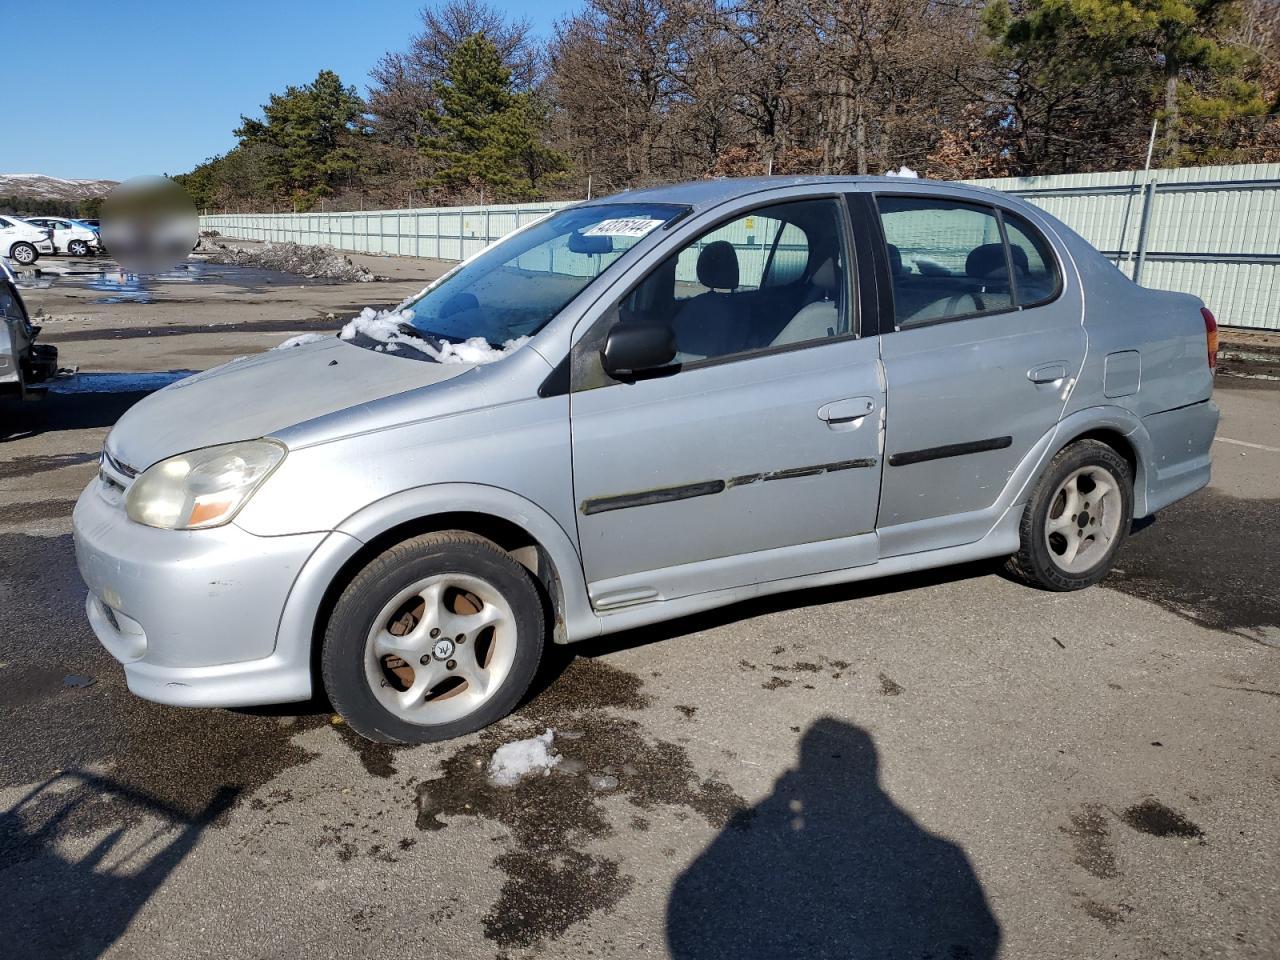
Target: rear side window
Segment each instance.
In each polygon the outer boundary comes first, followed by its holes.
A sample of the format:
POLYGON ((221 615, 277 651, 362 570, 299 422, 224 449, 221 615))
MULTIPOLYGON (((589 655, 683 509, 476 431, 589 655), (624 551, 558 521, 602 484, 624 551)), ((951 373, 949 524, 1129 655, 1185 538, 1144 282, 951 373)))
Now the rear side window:
POLYGON ((903 328, 957 318, 1011 310, 1014 304, 1007 259, 998 219, 992 207, 932 198, 880 196, 878 203, 893 281, 896 325, 903 328))
POLYGON ((1055 260, 1045 238, 1023 218, 1013 213, 1002 213, 1014 271, 1018 306, 1025 307, 1037 305, 1053 298, 1059 287, 1059 279, 1055 260))

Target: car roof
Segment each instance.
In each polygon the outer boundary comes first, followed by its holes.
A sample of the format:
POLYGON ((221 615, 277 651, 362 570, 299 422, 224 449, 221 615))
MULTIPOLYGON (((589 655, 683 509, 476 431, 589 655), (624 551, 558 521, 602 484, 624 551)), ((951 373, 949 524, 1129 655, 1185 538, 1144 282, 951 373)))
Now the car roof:
POLYGON ((692 207, 695 211, 715 206, 721 203, 770 189, 807 186, 830 189, 837 188, 873 187, 878 184, 900 188, 906 186, 930 193, 961 195, 990 199, 997 195, 1008 199, 1007 195, 986 188, 949 182, 890 176, 763 176, 740 178, 720 178, 639 188, 587 201, 591 205, 625 202, 650 203, 674 203, 692 207))

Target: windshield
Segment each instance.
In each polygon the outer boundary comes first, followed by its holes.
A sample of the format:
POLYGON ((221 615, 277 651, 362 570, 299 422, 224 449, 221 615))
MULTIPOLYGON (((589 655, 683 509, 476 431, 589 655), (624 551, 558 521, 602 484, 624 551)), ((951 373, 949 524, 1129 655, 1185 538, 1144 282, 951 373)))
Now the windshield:
POLYGON ((502 241, 451 272, 402 309, 400 319, 431 340, 460 343, 478 338, 495 347, 536 334, 601 272, 652 231, 688 209, 682 206, 663 204, 617 203, 562 210, 502 241))

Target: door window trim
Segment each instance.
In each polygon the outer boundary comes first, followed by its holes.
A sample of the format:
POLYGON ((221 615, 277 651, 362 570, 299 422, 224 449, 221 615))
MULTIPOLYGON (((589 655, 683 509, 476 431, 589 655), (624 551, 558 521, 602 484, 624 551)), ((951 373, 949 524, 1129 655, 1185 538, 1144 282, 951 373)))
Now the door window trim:
POLYGON ((928 319, 911 324, 908 330, 920 329, 958 321, 1020 313, 1024 310, 1048 305, 1061 298, 1065 290, 1064 272, 1057 250, 1041 230, 1022 214, 993 202, 953 197, 919 191, 870 191, 874 230, 878 237, 884 259, 880 267, 888 281, 887 308, 881 310, 881 333, 902 332, 903 328, 897 317, 892 275, 889 270, 887 249, 888 243, 879 202, 881 198, 906 198, 947 203, 990 211, 996 219, 1004 251, 1013 307, 996 310, 978 311, 928 319), (1051 296, 1026 304, 1018 303, 1016 276, 1013 270, 1011 246, 1008 240, 1004 219, 1006 211, 1026 224, 1035 234, 1027 236, 1034 243, 1037 235, 1043 240, 1051 259, 1049 265, 1054 272, 1055 285, 1051 296), (883 321, 887 318, 889 322, 887 329, 883 321))
POLYGON ((757 204, 721 215, 675 249, 660 258, 657 263, 606 307, 588 329, 571 347, 569 359, 569 392, 575 393, 633 382, 633 378, 619 380, 601 370, 602 383, 581 386, 574 384, 573 371, 578 366, 577 351, 591 349, 586 345, 600 341, 600 330, 612 327, 614 313, 622 303, 674 256, 679 256, 687 247, 724 226, 767 209, 791 204, 821 200, 831 201, 836 208, 841 231, 840 242, 845 265, 843 276, 845 309, 849 320, 849 332, 835 336, 775 346, 770 346, 670 365, 646 374, 641 379, 656 379, 723 364, 770 356, 862 338, 862 317, 859 290, 862 283, 853 246, 854 229, 843 191, 833 190, 810 194, 763 199, 757 204))

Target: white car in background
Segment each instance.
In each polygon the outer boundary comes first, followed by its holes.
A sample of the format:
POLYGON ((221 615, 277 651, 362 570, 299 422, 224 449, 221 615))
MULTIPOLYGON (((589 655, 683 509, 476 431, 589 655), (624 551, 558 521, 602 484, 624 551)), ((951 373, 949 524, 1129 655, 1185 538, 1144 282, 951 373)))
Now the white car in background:
POLYGON ((73 219, 41 216, 25 218, 27 222, 43 229, 51 230, 54 253, 66 253, 72 256, 82 257, 99 251, 101 244, 97 231, 87 225, 73 219))
POLYGON ((38 259, 41 252, 53 253, 53 242, 50 236, 51 231, 37 226, 17 217, 5 214, 0 216, 0 256, 7 257, 17 264, 25 266, 35 263, 38 259))

